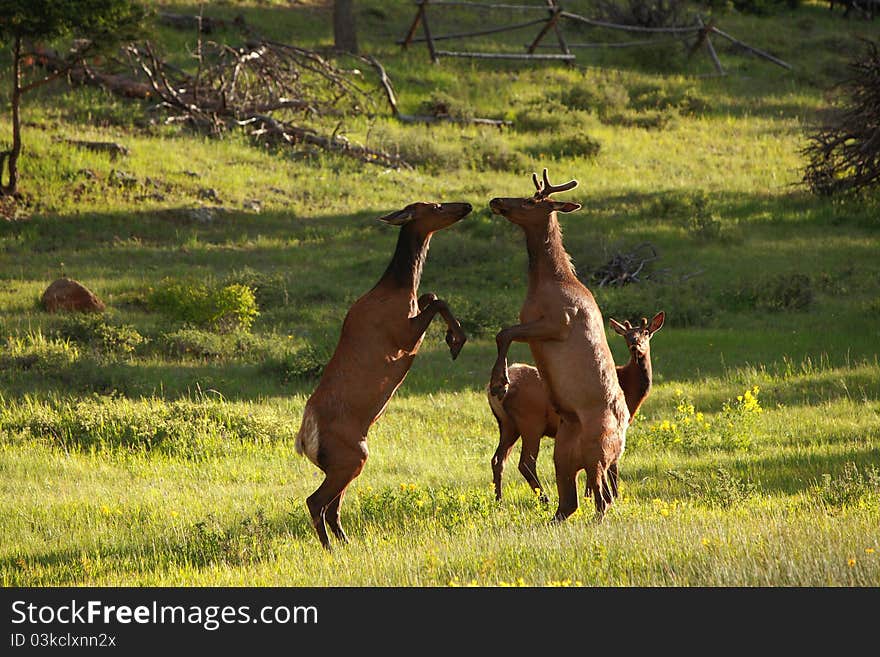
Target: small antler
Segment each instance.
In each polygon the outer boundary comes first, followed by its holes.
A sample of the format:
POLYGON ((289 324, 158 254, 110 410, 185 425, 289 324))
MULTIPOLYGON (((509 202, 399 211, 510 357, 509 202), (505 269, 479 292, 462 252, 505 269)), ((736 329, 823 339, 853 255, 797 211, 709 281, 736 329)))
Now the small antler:
POLYGON ((628 330, 633 328, 628 320, 625 320, 623 324, 626 329, 628 330))
POLYGON ((642 317, 641 320, 641 328, 646 328, 648 325, 648 321, 646 317, 642 317))
POLYGON ((536 199, 545 199, 554 193, 566 191, 575 188, 579 184, 577 180, 572 180, 566 183, 559 185, 552 185, 549 180, 548 175, 548 168, 543 168, 543 185, 538 179, 537 174, 533 173, 532 178, 537 190, 535 196, 536 199))

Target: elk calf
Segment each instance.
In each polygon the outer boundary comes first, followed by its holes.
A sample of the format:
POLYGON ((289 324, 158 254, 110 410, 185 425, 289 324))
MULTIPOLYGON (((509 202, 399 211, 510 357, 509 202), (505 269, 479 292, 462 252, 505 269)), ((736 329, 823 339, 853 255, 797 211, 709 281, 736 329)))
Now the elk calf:
POLYGON ((446 341, 454 360, 467 340, 460 325, 445 303, 433 294, 416 296, 432 233, 453 225, 473 209, 468 203, 413 203, 402 210, 380 218, 387 223, 401 227, 395 253, 384 274, 376 285, 353 304, 344 320, 338 344, 315 390, 306 403, 295 445, 297 452, 304 455, 325 473, 325 479, 315 492, 307 498, 307 505, 314 527, 323 546, 329 549, 328 525, 338 540, 348 541, 340 523, 340 506, 348 485, 361 472, 368 455, 366 440, 368 430, 383 413, 390 399, 405 377, 418 351, 428 326, 436 314, 440 314, 447 325, 446 341))
MULTIPOLYGON (((522 442, 518 470, 544 503, 548 501, 538 477, 536 464, 542 437, 555 437, 559 426, 559 416, 554 409, 547 389, 536 367, 516 362, 508 370, 509 383, 507 391, 502 399, 495 398, 487 388, 488 401, 499 428, 499 443, 491 462, 496 499, 502 500, 502 475, 505 463, 513 446, 522 436, 522 442)), ((664 324, 665 314, 660 311, 649 324, 644 317, 640 326, 632 327, 628 321, 622 324, 610 318, 613 329, 624 338, 631 355, 626 365, 616 367, 619 384, 624 393, 631 420, 648 395, 652 384, 652 373, 650 355, 650 338, 664 324)), ((611 476, 616 479, 616 470, 611 476)))

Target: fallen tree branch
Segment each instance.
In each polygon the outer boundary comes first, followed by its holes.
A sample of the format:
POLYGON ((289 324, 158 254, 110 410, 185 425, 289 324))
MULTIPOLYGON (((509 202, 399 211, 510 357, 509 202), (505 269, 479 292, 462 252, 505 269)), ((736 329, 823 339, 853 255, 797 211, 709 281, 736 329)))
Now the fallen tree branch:
POLYGON ((512 125, 511 121, 499 119, 472 117, 455 117, 447 115, 418 115, 402 114, 397 104, 396 97, 390 78, 382 65, 374 56, 371 55, 363 59, 376 69, 380 83, 384 91, 393 115, 398 120, 406 124, 448 122, 462 124, 487 125, 497 127, 512 125))

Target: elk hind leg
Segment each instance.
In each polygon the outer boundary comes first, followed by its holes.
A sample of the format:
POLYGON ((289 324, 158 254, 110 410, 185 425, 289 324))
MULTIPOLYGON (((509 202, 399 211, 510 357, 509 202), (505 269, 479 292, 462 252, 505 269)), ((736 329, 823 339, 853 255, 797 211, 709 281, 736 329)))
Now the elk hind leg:
POLYGON ((520 472, 543 504, 548 504, 549 500, 542 486, 537 474, 537 460, 540 447, 541 435, 530 432, 522 434, 522 447, 518 467, 520 472))
POLYGON ((502 475, 505 463, 513 446, 520 437, 519 432, 515 424, 508 417, 502 418, 492 409, 493 414, 497 421, 499 429, 499 443, 491 461, 496 501, 502 500, 502 475))
POLYGON ((340 523, 340 505, 346 489, 349 484, 361 471, 366 460, 366 445, 362 443, 362 448, 358 450, 348 450, 343 459, 338 457, 324 468, 325 478, 321 485, 312 495, 307 498, 307 506, 314 526, 322 545, 329 550, 330 545, 326 525, 328 524, 336 537, 345 542, 347 538, 340 523))

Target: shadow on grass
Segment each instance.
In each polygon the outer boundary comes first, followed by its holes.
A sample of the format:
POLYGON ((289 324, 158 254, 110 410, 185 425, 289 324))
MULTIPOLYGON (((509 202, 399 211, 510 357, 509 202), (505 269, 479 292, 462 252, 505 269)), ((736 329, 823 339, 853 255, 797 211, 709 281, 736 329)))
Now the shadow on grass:
MULTIPOLYGON (((824 475, 828 474, 833 478, 842 476, 848 463, 853 463, 861 472, 870 467, 876 467, 880 459, 880 446, 849 442, 846 450, 824 453, 814 450, 807 452, 786 451, 772 456, 745 453, 706 452, 680 464, 675 471, 686 479, 688 471, 698 479, 704 479, 720 468, 730 471, 742 480, 754 482, 757 493, 791 495, 809 492, 820 484, 824 475)), ((623 464, 621 468, 622 478, 627 482, 641 482, 639 486, 646 486, 651 495, 672 498, 683 498, 689 495, 688 486, 681 480, 669 474, 665 465, 649 463, 623 464)))

